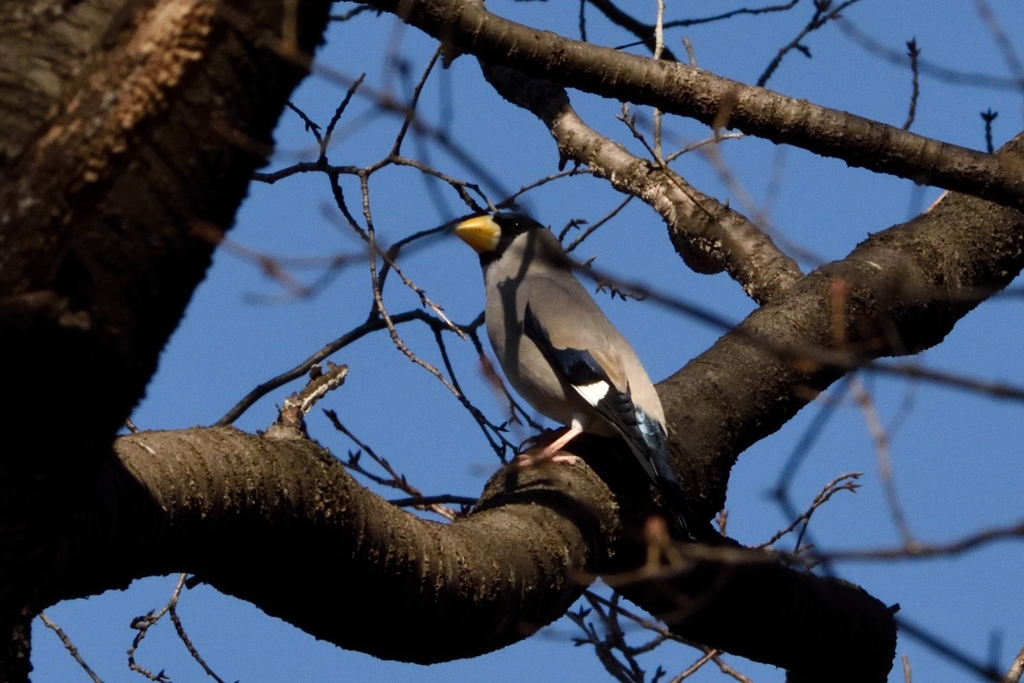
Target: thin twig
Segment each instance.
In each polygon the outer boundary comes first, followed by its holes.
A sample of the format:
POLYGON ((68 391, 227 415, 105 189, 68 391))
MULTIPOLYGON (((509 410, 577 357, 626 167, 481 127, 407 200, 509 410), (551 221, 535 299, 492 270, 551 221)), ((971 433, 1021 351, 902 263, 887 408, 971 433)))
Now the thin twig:
MULTIPOLYGON (((838 492, 844 490, 855 493, 859 486, 855 481, 860 478, 861 473, 847 473, 835 478, 824 486, 815 497, 807 510, 791 522, 789 526, 775 533, 770 539, 755 547, 766 548, 773 545, 801 525, 806 528, 814 512, 838 492)), ((798 539, 796 552, 799 552, 799 541, 798 539)))
MULTIPOLYGON (((209 666, 202 657, 192 643, 188 636, 176 611, 177 601, 175 598, 174 604, 170 605, 169 615, 179 638, 195 661, 199 664, 206 674, 218 683, 224 683, 223 679, 218 676, 209 666)), ((178 579, 185 578, 184 573, 178 579)))
POLYGON ((695 52, 689 37, 684 36, 682 40, 688 57, 689 66, 696 68, 698 67, 697 58, 696 60, 695 52))
POLYGON ((842 11, 860 0, 847 0, 833 9, 830 0, 814 0, 815 12, 811 19, 796 37, 789 43, 781 48, 758 79, 756 84, 759 88, 764 86, 781 63, 782 59, 793 50, 798 50, 810 58, 810 50, 800 42, 809 34, 821 28, 830 21, 839 17, 842 11))
MULTIPOLYGON (((398 473, 391 465, 388 460, 379 455, 368 445, 353 434, 341 421, 334 410, 325 410, 324 412, 337 430, 341 432, 352 441, 387 473, 388 478, 384 478, 369 472, 359 464, 360 458, 360 452, 350 453, 348 461, 343 461, 346 467, 372 478, 377 483, 401 490, 413 498, 430 500, 416 487, 409 483, 406 477, 398 473)), ((437 502, 431 502, 415 505, 421 509, 429 510, 451 521, 457 517, 457 512, 437 502)))
POLYGON ((983 680, 1001 683, 1003 677, 1000 671, 992 667, 992 665, 983 663, 970 654, 943 640, 934 634, 908 620, 903 615, 896 615, 897 626, 900 632, 917 640, 941 656, 966 669, 983 680))
MULTIPOLYGON (((600 11, 611 22, 632 34, 653 53, 655 46, 655 27, 644 23, 638 20, 624 11, 611 0, 588 0, 588 2, 600 11)), ((670 49, 662 49, 662 59, 673 61, 678 61, 670 49)), ((634 46, 636 42, 621 46, 619 49, 634 46)))
POLYGON ((321 147, 323 146, 323 140, 319 130, 319 126, 308 117, 304 112, 291 102, 289 101, 284 104, 300 117, 304 123, 305 129, 312 133, 318 145, 321 147))
POLYGON ((984 122, 985 126, 985 134, 986 148, 989 154, 994 153, 994 146, 992 132, 992 124, 998 116, 998 111, 994 111, 990 108, 984 112, 981 112, 980 115, 984 122))
POLYGON ((598 229, 608 222, 626 207, 635 197, 629 194, 625 199, 604 216, 590 225, 568 245, 565 248, 566 253, 570 253, 598 229))
POLYGON ((344 97, 339 105, 336 109, 325 131, 323 139, 320 144, 320 151, 319 162, 327 163, 327 150, 337 124, 355 94, 364 81, 366 74, 362 73, 348 88, 344 97))
POLYGON ((679 683, 694 674, 708 662, 718 652, 715 650, 710 650, 704 654, 688 667, 670 680, 668 683, 679 683))
POLYGON ((77 648, 70 639, 60 627, 49 619, 45 612, 40 612, 38 616, 44 625, 56 634, 70 655, 81 667, 94 683, 104 683, 92 669, 91 669, 81 656, 77 648))
MULTIPOLYGON (((660 60, 664 50, 664 13, 665 7, 664 0, 656 0, 657 11, 655 29, 655 48, 653 52, 653 60, 660 60)), ((662 112, 656 106, 653 111, 654 123, 654 158, 663 164, 662 149, 662 138, 661 134, 662 124, 662 112)))
POLYGON ((368 5, 361 5, 340 15, 332 15, 329 17, 331 21, 340 22, 345 22, 366 11, 374 9, 368 5))
POLYGON ((415 86, 412 97, 407 107, 407 111, 400 130, 393 144, 390 155, 395 156, 400 153, 402 143, 416 115, 416 110, 421 93, 432 70, 438 59, 441 55, 443 47, 439 46, 435 51, 423 72, 419 81, 415 86))
POLYGON ((993 38, 1003 57, 1004 61, 1017 82, 1020 89, 1024 92, 1024 65, 1013 47, 1013 43, 994 13, 986 0, 975 0, 976 9, 993 38))
POLYGON ((919 73, 918 60, 921 51, 917 46, 915 38, 907 42, 908 54, 910 61, 912 76, 912 91, 907 118, 903 126, 903 130, 909 130, 915 119, 917 104, 920 92, 919 85, 919 73))
POLYGON ((495 204, 493 209, 498 210, 510 208, 515 206, 515 200, 520 196, 531 190, 535 189, 551 182, 557 180, 578 175, 593 175, 593 171, 589 168, 577 167, 571 169, 552 174, 522 187, 518 190, 495 204))
POLYGON ((182 589, 185 584, 186 574, 182 573, 178 578, 176 585, 168 602, 158 611, 150 611, 146 615, 137 617, 131 621, 130 628, 138 631, 127 652, 129 668, 151 680, 160 683, 169 683, 170 679, 162 670, 155 675, 135 661, 135 652, 148 633, 149 629, 156 625, 162 617, 176 605, 182 589))
POLYGON ((739 15, 758 15, 785 11, 794 7, 800 0, 790 0, 790 2, 758 8, 741 8, 716 15, 695 19, 679 20, 667 22, 665 27, 669 28, 690 26, 719 21, 726 20, 739 15))
MULTIPOLYGON (((306 375, 313 366, 354 342, 373 332, 385 329, 387 325, 382 319, 374 318, 354 328, 342 336, 329 343, 295 367, 258 385, 230 409, 214 426, 225 426, 233 423, 250 407, 268 393, 294 380, 306 375)), ((413 320, 420 320, 428 322, 433 319, 423 310, 413 310, 391 316, 392 324, 398 325, 413 320)))
POLYGON ((883 561, 924 559, 938 557, 953 557, 969 552, 998 541, 1024 538, 1024 522, 1012 525, 986 529, 952 542, 940 544, 927 544, 919 541, 910 547, 903 545, 898 547, 863 550, 815 551, 814 558, 832 561, 883 561))
POLYGON ((895 488, 890 454, 889 437, 879 418, 871 396, 863 384, 857 377, 852 377, 850 383, 851 395, 861 410, 875 447, 880 478, 891 517, 905 547, 912 548, 916 543, 895 488))
MULTIPOLYGON (((920 73, 948 83, 970 87, 988 88, 1002 90, 1019 90, 1021 86, 1017 79, 980 73, 961 72, 924 60, 919 60, 918 67, 920 73)), ((847 18, 839 17, 834 22, 843 33, 865 50, 892 64, 900 66, 909 66, 909 58, 905 51, 894 49, 879 42, 863 31, 847 18)))

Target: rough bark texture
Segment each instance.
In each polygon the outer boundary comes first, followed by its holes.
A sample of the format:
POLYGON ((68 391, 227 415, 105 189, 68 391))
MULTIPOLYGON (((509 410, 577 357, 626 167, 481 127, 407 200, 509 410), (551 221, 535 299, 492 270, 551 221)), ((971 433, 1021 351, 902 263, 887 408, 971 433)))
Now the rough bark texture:
POLYGON ((57 561, 39 581, 42 605, 125 586, 134 578, 185 570, 223 592, 247 600, 319 638, 383 658, 429 663, 484 654, 526 637, 563 614, 587 583, 600 573, 684 637, 797 671, 812 672, 838 657, 855 659, 850 680, 882 680, 894 653, 895 633, 886 607, 856 587, 786 569, 770 554, 721 544, 683 547, 682 562, 670 567, 646 565, 648 542, 639 531, 651 509, 645 480, 632 476, 628 452, 616 453, 616 442, 599 438, 581 439, 573 448, 598 467, 549 465, 521 472, 500 472, 489 482, 474 513, 447 526, 422 520, 398 509, 355 483, 335 458, 308 439, 276 440, 249 435, 231 428, 198 428, 176 432, 152 432, 120 438, 82 506, 74 513, 57 561), (615 498, 604 482, 616 482, 615 498))
POLYGON ((638 582, 619 587, 626 597, 663 619, 673 632, 686 639, 729 652, 739 652, 746 658, 786 668, 791 680, 869 682, 886 682, 895 655, 896 633, 890 609, 858 587, 842 581, 803 574, 776 563, 758 551, 736 549, 730 552, 710 553, 708 557, 687 557, 688 565, 679 577, 638 582))
MULTIPOLYGON (((843 374, 843 370, 822 362, 824 352, 851 352, 860 358, 912 354, 940 343, 956 323, 986 297, 1009 283, 1024 268, 1024 213, 967 196, 951 194, 927 214, 869 237, 844 260, 825 265, 752 314, 740 326, 658 386, 672 430, 671 439, 681 477, 708 519, 724 506, 728 474, 738 455, 752 444, 777 430, 820 392, 843 374), (843 308, 836 317, 833 306, 836 283, 843 288, 843 308)), ((1024 145, 1020 136, 1000 153, 1021 155, 1024 145)))
MULTIPOLYGON (((59 528, 109 448, 117 429, 142 394, 163 347, 205 271, 221 232, 229 228, 253 170, 262 164, 270 148, 270 134, 288 95, 306 72, 301 65, 276 53, 281 24, 281 4, 219 4, 210 0, 161 0, 140 2, 7 3, 0 10, 5 59, 0 100, 0 244, 0 371, 9 398, 0 418, 4 438, 0 469, 0 657, 12 672, 28 672, 15 624, 22 609, 33 604, 34 577, 49 561, 59 528)), ((320 39, 330 3, 311 1, 299 4, 299 48, 309 54, 320 39)))
POLYGON ((87 501, 74 515, 54 572, 43 579, 44 604, 126 586, 133 578, 186 571, 223 592, 247 600, 319 638, 380 657, 426 664, 482 654, 522 639, 563 614, 605 560, 618 525, 615 503, 603 482, 586 467, 551 466, 491 479, 476 514, 448 525, 425 521, 393 506, 353 481, 338 460, 311 441, 262 439, 231 428, 198 428, 179 432, 151 432, 117 439, 116 455, 107 460, 87 501))

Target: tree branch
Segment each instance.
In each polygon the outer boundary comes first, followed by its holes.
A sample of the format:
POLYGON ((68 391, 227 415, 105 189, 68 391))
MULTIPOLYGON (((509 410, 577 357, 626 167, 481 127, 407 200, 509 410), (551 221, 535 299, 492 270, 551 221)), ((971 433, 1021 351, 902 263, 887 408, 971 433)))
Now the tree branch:
POLYGON ((820 155, 842 159, 850 165, 972 195, 1009 206, 1024 208, 1024 164, 1018 159, 997 157, 923 137, 888 125, 732 81, 680 63, 650 59, 578 41, 511 22, 463 0, 368 0, 367 4, 392 13, 441 41, 450 53, 468 52, 490 63, 516 68, 533 76, 610 98, 659 108, 666 112, 694 118, 716 128, 732 128, 782 144, 797 146, 820 155))
POLYGON ((0 96, 0 282, 0 375, 11 400, 0 413, 4 441, 0 467, 0 670, 28 672, 27 647, 18 646, 21 614, 33 601, 38 569, 47 566, 69 509, 77 502, 154 371, 159 355, 210 262, 215 242, 206 238, 208 226, 219 233, 229 228, 253 172, 271 151, 271 132, 291 91, 308 70, 303 64, 320 40, 331 6, 326 0, 306 0, 294 4, 290 23, 283 20, 281 3, 240 2, 228 7, 213 0, 156 0, 70 3, 56 14, 34 12, 28 1, 16 0, 0 7, 6 80, 0 96), (292 54, 280 54, 282 25, 294 25, 292 54))
POLYGON ((619 144, 601 135, 584 123, 573 109, 564 89, 548 81, 528 77, 513 69, 481 63, 485 78, 507 100, 534 113, 550 130, 557 143, 562 158, 585 164, 599 177, 606 178, 615 189, 640 198, 654 208, 665 220, 674 246, 687 264, 697 272, 714 273, 726 270, 756 302, 765 303, 802 276, 798 265, 778 248, 767 235, 740 213, 695 189, 665 165, 635 157, 619 144))
MULTIPOLYGON (((783 568, 771 553, 732 547, 688 545, 664 548, 671 561, 651 564, 652 540, 636 532, 652 505, 645 484, 633 489, 629 476, 598 476, 587 466, 550 465, 494 475, 473 513, 446 526, 408 515, 355 482, 337 459, 310 440, 259 438, 230 428, 197 428, 176 432, 150 432, 122 437, 67 531, 59 560, 42 577, 42 605, 124 586, 137 577, 184 571, 226 593, 247 600, 319 638, 380 657, 427 663, 483 654, 526 637, 561 615, 598 573, 630 595, 638 604, 667 619, 674 631, 690 639, 720 645, 738 654, 800 671, 813 670, 819 657, 841 653, 874 668, 886 667, 893 654, 877 643, 895 645, 895 628, 887 608, 857 588, 783 568), (806 633, 817 633, 814 653, 807 653, 806 633), (604 482, 616 481, 616 504, 604 482)), ((629 461, 614 453, 615 441, 592 437, 574 445, 599 467, 621 467, 629 461)))
POLYGON ((58 563, 44 579, 43 605, 121 587, 138 577, 186 571, 223 592, 247 600, 319 638, 383 658, 428 663, 484 654, 526 637, 562 615, 583 589, 581 582, 602 563, 617 522, 614 503, 602 481, 585 467, 548 466, 492 479, 472 515, 446 525, 420 519, 392 505, 354 481, 340 462, 309 439, 275 440, 253 436, 231 428, 197 428, 175 432, 149 432, 119 438, 84 506, 75 514, 58 563))
MULTIPOLYGON (((665 408, 678 474, 705 520, 724 506, 728 473, 740 452, 777 430, 848 369, 822 362, 829 352, 869 358, 916 353, 941 342, 959 320, 990 295, 1004 287, 1024 268, 1024 213, 965 195, 949 194, 932 209, 909 222, 873 234, 844 259, 821 267, 760 309, 658 387, 665 408), (846 291, 836 311, 835 283, 846 291)), ((999 158, 1019 158, 1024 150, 1024 136, 1019 136, 1000 152, 999 158)))

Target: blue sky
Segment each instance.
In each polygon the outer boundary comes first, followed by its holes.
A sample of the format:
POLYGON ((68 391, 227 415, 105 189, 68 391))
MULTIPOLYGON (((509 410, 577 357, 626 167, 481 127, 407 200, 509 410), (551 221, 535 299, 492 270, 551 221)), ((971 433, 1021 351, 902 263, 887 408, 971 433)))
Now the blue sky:
MULTIPOLYGON (((255 385, 287 369, 364 320, 371 302, 367 268, 350 266, 314 298, 296 299, 246 259, 221 250, 166 352, 134 420, 142 429, 172 429, 212 423, 255 385)), ((911 408, 890 438, 896 487, 914 533, 923 542, 939 542, 1024 519, 1020 493, 1024 488, 1024 406, 934 385, 862 375, 884 424, 911 408)), ((251 683, 287 680, 356 682, 395 678, 418 682, 611 680, 588 647, 572 647, 575 627, 564 619, 525 642, 476 659, 425 667, 381 661, 318 641, 246 604, 202 586, 183 594, 179 611, 197 648, 223 679, 251 683)), ((322 402, 425 492, 476 496, 498 463, 466 412, 438 381, 406 359, 381 332, 340 351, 332 360, 351 366, 348 382, 322 402)), ((774 230, 827 260, 842 257, 869 234, 899 223, 937 198, 940 190, 847 167, 843 162, 749 138, 721 145, 727 165, 756 203, 767 205, 774 230)), ((1021 543, 1004 542, 954 559, 842 564, 838 571, 887 603, 901 603, 902 614, 971 654, 1004 669, 1024 643, 1021 543)), ((464 57, 430 75, 420 110, 426 120, 437 123, 448 111, 450 135, 512 191, 556 170, 558 154, 548 133, 533 116, 502 101, 483 80, 474 60, 464 57)), ((859 494, 839 494, 816 514, 810 530, 823 549, 889 547, 900 540, 884 502, 874 446, 861 411, 846 398, 841 403, 792 483, 792 499, 803 509, 825 483, 844 472, 863 472, 859 494)), ((901 126, 912 90, 910 75, 860 48, 834 26, 806 38, 812 58, 791 52, 767 85, 778 92, 901 126)), ((754 306, 728 277, 691 274, 672 249, 661 220, 635 201, 576 252, 605 270, 714 309, 731 320, 741 320, 754 306)), ((957 70, 1007 77, 1012 72, 972 0, 947 0, 940 12, 927 0, 862 0, 845 15, 876 40, 898 50, 915 37, 925 59, 957 70)), ((350 254, 360 247, 333 208, 326 179, 311 174, 268 185, 254 184, 229 237, 241 245, 279 257, 350 254)), ((174 576, 139 580, 130 589, 65 603, 48 610, 105 682, 139 680, 126 666, 131 619, 163 604, 174 588, 174 576)), ((1020 296, 986 302, 960 322, 945 342, 917 359, 931 367, 1024 386, 1020 349, 1024 310, 1020 296)), ((778 49, 795 36, 813 11, 803 2, 790 13, 670 30, 667 44, 682 55, 681 37, 690 37, 700 68, 752 84, 778 49)), ((400 97, 408 90, 385 62, 385 46, 394 46, 417 79, 436 45, 416 30, 369 12, 331 30, 318 62, 400 97)), ((994 141, 999 145, 1024 128, 1021 91, 987 89, 922 77, 914 132, 981 150, 985 143, 979 111, 995 109, 994 141)), ((788 522, 767 495, 789 454, 820 407, 820 401, 742 456, 732 475, 727 503, 730 535, 753 545, 788 522)), ((708 347, 720 332, 651 304, 597 298, 632 342, 656 382, 708 347)), ((483 291, 476 256, 454 239, 433 243, 402 260, 406 273, 457 322, 469 322, 482 309, 483 291)), ((453 191, 438 186, 445 204, 431 202, 424 179, 413 169, 389 169, 371 178, 371 204, 380 238, 387 243, 465 212, 453 191)), ((561 181, 527 195, 526 207, 538 220, 558 228, 573 218, 598 219, 622 200, 601 181, 584 176, 561 181)), ((366 165, 386 154, 401 121, 356 97, 328 154, 332 163, 366 165)), ((204 675, 178 642, 169 623, 160 624, 136 654, 142 664, 177 681, 199 680, 204 675)), ((493 1, 490 10, 529 25, 578 36, 576 6, 493 1)), ((53 634, 36 623, 33 658, 36 682, 88 680, 53 634)), ((572 91, 573 104, 590 126, 643 154, 617 116, 620 104, 572 91)), ((452 340, 449 347, 467 394, 498 422, 503 410, 480 377, 471 345, 452 340)), ((298 117, 286 111, 276 134, 278 149, 268 171, 317 156, 298 117)), ((292 98, 316 123, 326 124, 345 89, 313 75, 292 98)), ((967 674, 905 636, 897 653, 908 656, 916 680, 966 680, 967 674)), ((674 165, 695 187, 723 199, 731 195, 706 159, 691 153, 674 165)), ((1024 53, 1024 15, 1017 0, 989 0, 1015 49, 1024 53)), ((301 387, 296 383, 274 392, 247 412, 237 425, 251 431, 268 427, 282 398, 301 387)), ((641 660, 652 673, 659 663, 673 676, 698 657, 693 649, 668 644, 641 660)), ((353 448, 316 409, 308 421, 314 437, 341 457, 353 448)), ((588 7, 588 39, 612 47, 629 41, 588 7)), ((399 332, 409 346, 432 363, 440 360, 429 331, 406 325, 399 332)), ((469 182, 480 180, 442 149, 424 142, 435 167, 469 182)), ((730 656, 727 661, 755 681, 783 681, 783 672, 730 656)), ((668 19, 721 12, 721 2, 704 1, 667 7, 668 19)), ((688 141, 707 137, 706 126, 667 116, 665 129, 688 141)), ((416 307, 416 297, 393 280, 386 293, 390 311, 416 307)), ((637 3, 630 10, 652 22, 656 3, 637 3)), ((354 210, 358 208, 358 184, 343 181, 354 210)), ((723 678, 708 666, 694 680, 723 678)), ((419 157, 421 147, 410 138, 404 152, 419 157)), ((317 271, 296 271, 295 276, 311 282, 317 271)))

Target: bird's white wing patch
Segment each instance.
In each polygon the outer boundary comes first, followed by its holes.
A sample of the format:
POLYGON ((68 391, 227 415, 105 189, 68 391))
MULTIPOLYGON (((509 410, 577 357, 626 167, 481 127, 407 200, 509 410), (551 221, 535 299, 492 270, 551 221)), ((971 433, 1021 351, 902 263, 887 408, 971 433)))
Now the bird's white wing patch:
POLYGON ((581 386, 573 385, 573 387, 591 406, 597 406, 599 402, 605 398, 611 387, 606 381, 598 381, 593 383, 581 386))

